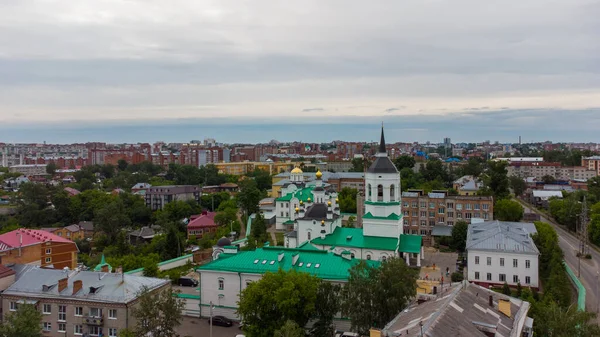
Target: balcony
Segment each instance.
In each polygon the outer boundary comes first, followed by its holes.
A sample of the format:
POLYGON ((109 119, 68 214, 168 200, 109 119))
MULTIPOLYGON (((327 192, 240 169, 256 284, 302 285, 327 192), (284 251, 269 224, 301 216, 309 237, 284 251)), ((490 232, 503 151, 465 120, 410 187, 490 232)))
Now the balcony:
POLYGON ((89 325, 100 326, 104 324, 104 318, 101 316, 85 315, 83 318, 83 323, 89 325))

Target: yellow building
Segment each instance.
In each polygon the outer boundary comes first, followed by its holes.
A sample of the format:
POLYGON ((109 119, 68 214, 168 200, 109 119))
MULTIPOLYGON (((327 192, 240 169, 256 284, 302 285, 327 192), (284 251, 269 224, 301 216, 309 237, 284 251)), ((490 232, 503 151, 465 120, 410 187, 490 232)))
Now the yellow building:
POLYGON ((215 165, 221 173, 225 174, 236 175, 244 175, 258 169, 268 172, 273 175, 286 171, 292 168, 295 165, 291 162, 275 162, 271 161, 265 162, 251 162, 240 162, 220 163, 216 163, 215 165))
POLYGON ((85 238, 84 234, 84 230, 79 226, 75 224, 60 228, 42 228, 43 231, 49 232, 61 237, 71 240, 82 240, 85 238))

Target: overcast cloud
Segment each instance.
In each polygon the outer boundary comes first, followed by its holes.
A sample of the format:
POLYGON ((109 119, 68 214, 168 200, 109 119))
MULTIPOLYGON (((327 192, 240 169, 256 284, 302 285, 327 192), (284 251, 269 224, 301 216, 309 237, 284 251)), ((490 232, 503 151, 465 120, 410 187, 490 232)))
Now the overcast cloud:
MULTIPOLYGON (((232 117, 250 117, 276 121, 280 117, 319 117, 333 124, 342 117, 406 118, 429 123, 423 116, 436 116, 445 120, 489 118, 489 111, 513 112, 506 125, 521 126, 534 121, 548 130, 568 127, 555 116, 556 110, 568 115, 589 116, 583 123, 598 126, 600 114, 589 113, 600 106, 600 1, 568 0, 483 1, 479 0, 408 0, 400 1, 318 0, 288 1, 80 0, 0 0, 0 123, 5 127, 42 126, 68 123, 79 126, 110 123, 232 117)), ((411 130, 426 131, 431 139, 447 130, 417 124, 411 130)))

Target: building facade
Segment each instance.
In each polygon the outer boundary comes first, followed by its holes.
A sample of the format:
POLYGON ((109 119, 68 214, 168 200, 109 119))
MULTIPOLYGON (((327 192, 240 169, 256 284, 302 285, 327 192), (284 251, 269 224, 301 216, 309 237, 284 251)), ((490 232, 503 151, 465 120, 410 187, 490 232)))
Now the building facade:
POLYGON ((13 263, 18 264, 27 264, 60 269, 67 267, 73 269, 77 267, 77 257, 78 249, 76 244, 72 241, 68 239, 43 230, 23 229, 22 228, 0 235, 0 264, 7 264, 13 263))
POLYGON ((9 172, 14 173, 20 173, 26 176, 42 176, 47 175, 46 169, 46 165, 44 164, 24 164, 22 165, 16 165, 12 166, 9 168, 9 172))
POLYGON ((600 156, 593 156, 589 157, 582 157, 582 164, 581 166, 589 170, 597 172, 596 173, 596 175, 600 175, 600 156))
POLYGON ((534 161, 511 161, 507 169, 509 176, 515 176, 523 178, 533 177, 540 181, 545 176, 551 176, 558 180, 587 180, 596 176, 599 174, 596 168, 593 160, 587 160, 582 157, 582 166, 563 166, 559 163, 554 163, 534 161))
POLYGON ((33 304, 42 314, 42 331, 44 336, 54 337, 75 336, 91 336, 116 337, 120 330, 135 327, 136 320, 132 313, 137 305, 138 293, 146 286, 150 292, 170 291, 170 282, 167 280, 114 273, 44 269, 33 266, 16 265, 18 279, 1 294, 2 300, 3 314, 6 315, 17 310, 21 303, 33 304))
POLYGON ((187 234, 189 239, 192 235, 199 239, 203 238, 204 235, 216 232, 218 227, 214 220, 216 212, 209 212, 205 211, 201 214, 197 215, 192 215, 188 224, 187 225, 187 234))
POLYGON ((147 206, 154 210, 162 209, 166 204, 172 201, 186 201, 191 200, 198 203, 200 201, 201 189, 198 185, 171 185, 169 186, 160 186, 148 188, 145 193, 145 201, 147 206))
POLYGON ((493 221, 470 224, 467 236, 466 249, 468 256, 468 281, 476 283, 485 287, 492 285, 500 286, 506 283, 510 286, 516 287, 519 283, 526 287, 539 288, 539 252, 531 237, 531 226, 525 227, 525 223, 497 221, 493 221))

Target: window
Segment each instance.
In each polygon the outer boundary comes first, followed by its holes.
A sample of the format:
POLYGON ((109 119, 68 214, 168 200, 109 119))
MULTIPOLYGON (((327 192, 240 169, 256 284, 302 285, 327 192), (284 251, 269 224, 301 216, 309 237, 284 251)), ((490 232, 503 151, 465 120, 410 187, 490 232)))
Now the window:
POLYGON ((518 261, 517 259, 513 259, 513 267, 516 268, 518 267, 518 261))
MULTIPOLYGON (((58 321, 66 321, 66 306, 64 305, 59 305, 58 308, 58 321)), ((63 329, 62 331, 64 331, 63 329)))
POLYGON ((487 258, 486 259, 487 265, 490 266, 492 265, 492 259, 493 258, 489 257, 487 258))
POLYGON ((404 207, 407 208, 409 207, 409 205, 408 201, 405 201, 403 204, 404 207))
POLYGON ((369 254, 367 254, 366 258, 368 259, 366 260, 371 260, 371 255, 369 254))
POLYGON ((492 279, 492 274, 491 273, 487 273, 487 281, 491 281, 492 279))
POLYGON ((479 212, 475 212, 474 215, 475 218, 480 218, 480 213, 479 212))
POLYGON ((117 329, 115 328, 109 328, 109 331, 108 336, 111 337, 116 337, 117 335, 117 329))
POLYGON ((531 266, 530 265, 530 260, 526 260, 525 263, 526 270, 527 268, 528 270, 531 266))
POLYGON ((281 216, 282 218, 284 213, 283 211, 282 211, 280 212, 281 216))
POLYGON ((467 210, 471 210, 471 204, 465 204, 465 209, 467 210))
POLYGON ((433 208, 431 209, 435 208, 435 203, 431 202, 429 204, 429 208, 433 208))
POLYGON ((66 324, 64 323, 58 323, 58 332, 66 332, 66 324))
POLYGON ((453 218, 454 216, 454 212, 448 212, 447 214, 448 218, 453 218))
POLYGON ((102 309, 98 308, 90 308, 89 312, 89 316, 94 317, 102 317, 102 309))
POLYGON ((417 202, 413 201, 412 204, 412 208, 417 208, 417 202))
POLYGON ((479 256, 475 256, 475 264, 479 264, 479 256))
POLYGON ((102 334, 103 332, 103 331, 102 327, 94 326, 90 326, 89 329, 89 334, 93 336, 98 336, 102 334))
POLYGON ((519 281, 518 275, 513 275, 513 283, 518 283, 519 281))
POLYGON ((483 213, 483 217, 484 219, 488 219, 488 213, 486 212, 487 213, 483 213))
POLYGON ((454 207, 454 203, 447 203, 447 208, 449 209, 453 209, 454 207))
POLYGON ((368 184, 368 196, 371 197, 372 193, 372 189, 371 184, 368 184))
POLYGON ((404 218, 403 221, 403 225, 408 225, 409 224, 408 219, 404 218))
POLYGON ((429 212, 429 217, 435 217, 435 212, 431 211, 433 212, 429 212))
POLYGON ((438 209, 438 214, 445 214, 445 209, 441 207, 439 208, 438 209))
POLYGON ((488 210, 489 208, 489 204, 483 204, 482 207, 483 210, 488 210))
POLYGON ((81 335, 83 334, 83 330, 82 325, 74 325, 74 334, 77 335, 81 335))
POLYGON ((45 314, 51 314, 51 304, 45 304, 43 305, 43 309, 42 313, 45 314))
POLYGON ((78 316, 82 316, 83 314, 83 307, 75 307, 75 314, 73 315, 78 316))
POLYGON ((111 319, 117 319, 117 310, 115 309, 109 309, 109 311, 108 318, 111 319))
POLYGON ((246 280, 245 285, 246 283, 246 287, 247 287, 253 282, 250 280, 246 280))
POLYGON ((474 278, 477 280, 481 279, 480 278, 480 273, 479 272, 475 272, 475 274, 474 278))
POLYGON ((472 213, 468 212, 466 213, 465 214, 465 218, 467 219, 471 219, 472 217, 472 213))
POLYGON ((506 280, 506 275, 504 274, 499 274, 499 281, 501 282, 505 282, 506 280))
POLYGON ((50 331, 52 330, 51 323, 49 322, 44 322, 43 325, 43 330, 46 331, 50 331))
POLYGON ((307 232, 307 239, 310 240, 311 240, 311 232, 307 232))
POLYGON ((474 204, 474 210, 480 210, 480 205, 478 204, 474 204))
POLYGON ((45 263, 51 263, 52 260, 51 257, 46 257, 45 259, 45 263))
POLYGON ((69 232, 67 232, 67 237, 70 237, 71 235, 71 233, 69 232))
POLYGON ((461 212, 457 212, 457 217, 458 219, 462 219, 462 213, 461 212))
POLYGON ((224 290, 224 281, 223 279, 219 279, 218 282, 218 289, 220 290, 224 290))
POLYGON ((456 204, 456 210, 462 210, 462 204, 456 204))
POLYGON ((50 255, 51 253, 51 248, 47 248, 45 251, 45 253, 46 255, 50 255))
POLYGON ((525 282, 526 284, 530 284, 531 282, 531 280, 529 276, 526 276, 525 278, 525 282))
POLYGON ((420 208, 426 208, 426 202, 422 201, 421 203, 420 201, 420 208))
POLYGON ((376 200, 381 201, 383 201, 383 187, 381 184, 377 186, 377 195, 378 199, 376 200))
POLYGON ((395 201, 395 186, 392 184, 390 187, 390 201, 395 201))
POLYGON ((500 258, 500 266, 503 267, 504 265, 504 261, 505 263, 504 259, 505 260, 504 258, 500 258))
POLYGON ((16 311, 18 308, 18 306, 16 302, 10 302, 10 311, 16 311))
POLYGON ((454 222, 452 221, 448 221, 447 224, 449 226, 453 226, 454 224, 454 222))

